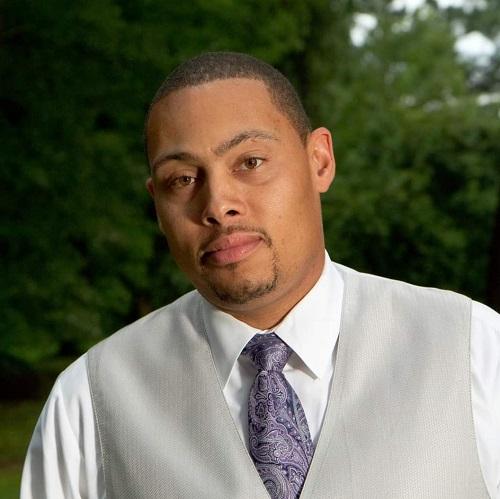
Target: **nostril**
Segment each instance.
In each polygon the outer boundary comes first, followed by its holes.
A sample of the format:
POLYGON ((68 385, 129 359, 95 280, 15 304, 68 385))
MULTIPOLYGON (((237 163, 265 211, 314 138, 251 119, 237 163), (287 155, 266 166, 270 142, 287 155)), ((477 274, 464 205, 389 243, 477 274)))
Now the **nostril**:
POLYGON ((231 216, 235 216, 239 213, 235 210, 229 210, 227 213, 227 215, 231 216))
POLYGON ((217 218, 211 217, 207 217, 207 219, 206 219, 208 223, 215 225, 218 223, 216 219, 217 218))

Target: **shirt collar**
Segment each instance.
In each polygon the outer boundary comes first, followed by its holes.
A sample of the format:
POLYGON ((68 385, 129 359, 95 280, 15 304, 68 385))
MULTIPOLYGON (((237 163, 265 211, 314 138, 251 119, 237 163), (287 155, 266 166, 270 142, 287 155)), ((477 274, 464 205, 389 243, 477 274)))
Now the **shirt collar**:
MULTIPOLYGON (((273 331, 285 342, 289 345, 315 377, 321 378, 332 361, 332 357, 339 333, 344 282, 340 274, 325 252, 325 263, 321 276, 313 287, 273 331)), ((224 389, 235 363, 244 347, 254 335, 263 332, 244 323, 218 309, 202 298, 202 314, 219 379, 224 389)))

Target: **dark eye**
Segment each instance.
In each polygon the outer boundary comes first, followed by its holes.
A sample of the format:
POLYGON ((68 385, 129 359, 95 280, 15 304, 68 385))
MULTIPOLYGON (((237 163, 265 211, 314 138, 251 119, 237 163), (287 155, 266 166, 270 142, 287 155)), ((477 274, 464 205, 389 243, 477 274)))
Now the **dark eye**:
POLYGON ((196 177, 191 176, 187 175, 183 175, 178 177, 173 180, 172 185, 175 187, 186 187, 194 183, 196 179, 196 177))
POLYGON ((252 170, 258 168, 263 162, 264 161, 260 158, 255 157, 252 157, 248 158, 243 162, 242 167, 244 169, 252 170))

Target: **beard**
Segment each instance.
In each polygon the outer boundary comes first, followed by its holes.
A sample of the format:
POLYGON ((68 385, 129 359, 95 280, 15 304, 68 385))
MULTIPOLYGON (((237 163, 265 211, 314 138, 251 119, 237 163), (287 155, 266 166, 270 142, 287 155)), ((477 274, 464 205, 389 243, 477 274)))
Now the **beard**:
POLYGON ((243 305, 272 292, 277 286, 279 279, 279 260, 271 239, 265 230, 239 226, 230 228, 224 233, 227 234, 241 230, 250 230, 261 234, 266 245, 271 251, 271 259, 269 269, 265 275, 255 279, 249 278, 243 278, 238 275, 238 269, 241 265, 241 262, 233 263, 224 267, 224 273, 234 274, 234 276, 229 275, 229 277, 219 280, 212 273, 209 268, 205 268, 202 277, 210 289, 221 302, 233 305, 243 305))
MULTIPOLYGON (((239 280, 236 278, 232 282, 224 283, 206 279, 206 281, 212 291, 217 297, 221 301, 228 304, 237 305, 241 305, 246 304, 273 291, 277 287, 279 273, 276 258, 273 256, 272 268, 268 276, 257 281, 252 281, 251 279, 239 280)), ((236 266, 239 264, 232 264, 236 266)))

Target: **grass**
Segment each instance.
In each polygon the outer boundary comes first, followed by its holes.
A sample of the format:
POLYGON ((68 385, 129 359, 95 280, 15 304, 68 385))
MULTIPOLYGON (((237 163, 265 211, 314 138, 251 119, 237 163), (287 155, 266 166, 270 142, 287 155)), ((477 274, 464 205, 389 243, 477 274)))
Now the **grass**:
POLYGON ((19 496, 19 486, 22 467, 26 451, 36 422, 44 402, 43 400, 11 402, 0 402, 0 499, 17 499, 19 496))
POLYGON ((58 357, 40 365, 38 375, 40 384, 38 393, 32 395, 37 399, 18 401, 0 401, 0 499, 18 499, 22 468, 28 446, 37 420, 57 374, 75 359, 71 357, 58 357))
POLYGON ((15 499, 19 498, 20 477, 21 473, 18 465, 10 467, 0 467, 0 499, 15 499))

